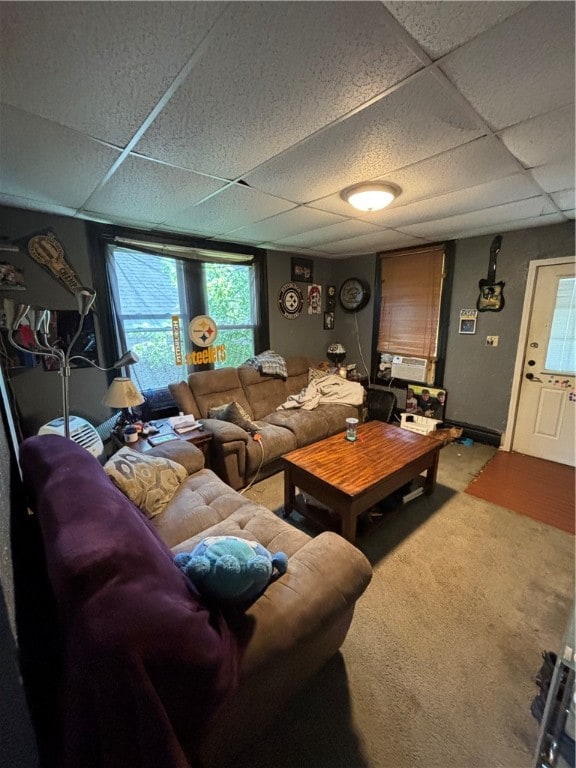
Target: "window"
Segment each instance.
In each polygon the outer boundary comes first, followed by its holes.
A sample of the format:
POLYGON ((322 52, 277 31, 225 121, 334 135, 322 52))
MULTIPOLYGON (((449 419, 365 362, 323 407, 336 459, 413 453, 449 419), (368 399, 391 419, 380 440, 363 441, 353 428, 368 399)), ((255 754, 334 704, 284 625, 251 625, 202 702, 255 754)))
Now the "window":
MULTIPOLYGON (((186 362, 186 354, 193 350, 188 334, 188 324, 195 315, 208 314, 218 326, 217 343, 226 346, 226 359, 214 363, 215 367, 239 365, 256 353, 259 327, 257 264, 208 262, 201 259, 185 259, 153 252, 154 244, 150 243, 145 249, 113 244, 107 250, 108 281, 110 286, 118 346, 122 350, 130 349, 138 355, 140 361, 131 368, 131 374, 141 390, 156 390, 164 388, 170 383, 184 379, 196 367, 186 362), (173 323, 178 323, 182 347, 181 363, 177 362, 174 345, 173 323)), ((244 261, 253 259, 244 255, 244 261)))
POLYGON ((559 279, 554 310, 547 350, 545 369, 560 374, 573 374, 576 370, 576 278, 569 277, 559 279))
POLYGON ((218 324, 218 343, 225 344, 227 352, 226 361, 215 363, 215 367, 230 366, 236 367, 255 354, 255 343, 254 332, 258 311, 257 292, 254 285, 255 272, 253 267, 242 265, 221 265, 205 263, 203 267, 205 294, 207 298, 207 314, 218 324))
POLYGON ((434 379, 434 368, 439 356, 441 302, 443 293, 445 273, 445 246, 441 245, 380 254, 381 300, 376 352, 427 359, 430 365, 428 380, 434 379))
POLYGON ((139 356, 139 363, 131 369, 141 390, 154 389, 166 386, 168 383, 186 378, 187 372, 185 364, 178 366, 175 361, 172 328, 172 315, 179 316, 181 331, 185 329, 188 312, 183 289, 183 264, 174 259, 135 252, 121 248, 113 248, 109 265, 113 282, 115 277, 116 288, 115 295, 116 318, 122 347, 133 351, 139 356))

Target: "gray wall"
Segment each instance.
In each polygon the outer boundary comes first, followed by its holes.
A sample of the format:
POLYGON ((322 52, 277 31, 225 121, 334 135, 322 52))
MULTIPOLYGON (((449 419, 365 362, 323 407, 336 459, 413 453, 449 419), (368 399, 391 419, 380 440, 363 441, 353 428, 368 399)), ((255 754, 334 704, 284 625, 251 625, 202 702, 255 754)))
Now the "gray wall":
MULTIPOLYGON (((308 315, 306 301, 308 283, 297 283, 302 291, 305 302, 301 315, 294 319, 287 319, 280 312, 278 298, 280 290, 284 284, 291 281, 291 258, 294 254, 277 251, 269 251, 267 258, 270 348, 286 357, 297 355, 305 355, 315 359, 325 359, 327 346, 338 339, 338 324, 334 330, 323 330, 323 314, 308 315)), ((322 314, 325 307, 326 285, 333 283, 333 261, 315 258, 313 262, 313 282, 322 286, 322 314)))
MULTIPOLYGON (((341 260, 334 260, 318 258, 313 258, 314 282, 322 286, 322 315, 308 315, 305 308, 300 316, 292 320, 284 318, 279 309, 278 298, 279 292, 284 283, 290 282, 292 253, 269 251, 267 261, 270 340, 271 348, 285 356, 301 354, 320 360, 326 359, 326 350, 331 343, 341 342, 347 350, 346 363, 356 363, 359 371, 364 373, 363 358, 369 368, 372 342, 373 297, 376 256, 364 256, 341 260), (349 277, 360 277, 367 281, 371 289, 370 303, 360 312, 352 314, 342 311, 336 296, 335 311, 335 325, 333 330, 323 330, 323 314, 326 303, 326 286, 333 283, 338 290, 342 282, 349 277)), ((308 284, 298 283, 306 299, 308 284)))
MULTIPOLYGON (((68 263, 74 268, 83 284, 91 286, 92 282, 84 222, 75 219, 4 207, 0 207, 0 235, 14 240, 51 227, 64 247, 68 263)), ((15 399, 23 433, 34 434, 42 424, 62 414, 61 379, 57 372, 46 372, 41 363, 33 369, 19 369, 9 372, 8 383, 15 399)), ((27 289, 23 291, 0 290, 0 297, 55 310, 76 310, 77 306, 74 296, 24 251, 19 254, 3 253, 2 259, 10 262, 23 269, 27 289)), ((70 380, 70 412, 98 424, 110 417, 111 411, 100 403, 107 387, 106 374, 92 368, 72 369, 70 380)), ((103 361, 100 356, 100 365, 106 365, 114 361, 103 361)), ((96 329, 98 335, 97 306, 96 302, 96 329)))
MULTIPOLYGON (((574 255, 574 225, 566 224, 504 233, 501 252, 498 261, 497 278, 505 281, 506 305, 501 313, 478 313, 477 334, 468 336, 458 334, 459 309, 475 308, 479 279, 486 276, 492 234, 457 241, 444 384, 448 391, 447 419, 499 431, 505 430, 528 266, 530 260, 574 255), (500 341, 496 348, 486 346, 486 335, 499 335, 500 341)), ((373 254, 337 260, 313 258, 314 282, 322 285, 324 310, 326 285, 335 284, 338 290, 344 279, 354 276, 364 278, 371 286, 371 298, 367 307, 355 314, 345 313, 336 301, 334 330, 323 330, 323 315, 307 315, 306 308, 296 320, 285 319, 278 309, 278 293, 283 284, 291 280, 290 252, 270 251, 267 259, 270 347, 285 356, 302 354, 325 360, 328 344, 338 341, 347 349, 347 363, 356 363, 359 371, 372 370, 371 348, 373 336, 377 257, 373 254)), ((0 234, 14 239, 51 226, 62 241, 69 260, 83 281, 90 286, 91 278, 84 223, 73 219, 10 208, 0 207, 0 234)), ((36 431, 39 426, 61 412, 60 377, 55 373, 47 373, 40 367, 10 376, 10 383, 28 433, 36 431)), ((23 268, 28 288, 26 292, 1 291, 0 295, 55 309, 75 309, 74 298, 26 254, 22 253, 14 262, 23 268)), ((105 374, 92 369, 75 369, 71 376, 71 412, 83 416, 93 423, 99 423, 110 416, 110 411, 100 404, 107 385, 105 374)), ((305 295, 307 284, 299 283, 305 295)))
POLYGON ((502 245, 497 264, 497 280, 505 280, 505 305, 502 311, 478 313, 476 335, 458 334, 460 309, 475 308, 478 295, 478 280, 486 277, 492 235, 461 240, 456 243, 455 267, 444 383, 448 393, 446 414, 448 419, 480 426, 502 432, 506 425, 529 263, 533 260, 575 255, 574 224, 565 224, 503 233, 502 245), (493 348, 485 344, 487 335, 499 335, 499 345, 493 348))

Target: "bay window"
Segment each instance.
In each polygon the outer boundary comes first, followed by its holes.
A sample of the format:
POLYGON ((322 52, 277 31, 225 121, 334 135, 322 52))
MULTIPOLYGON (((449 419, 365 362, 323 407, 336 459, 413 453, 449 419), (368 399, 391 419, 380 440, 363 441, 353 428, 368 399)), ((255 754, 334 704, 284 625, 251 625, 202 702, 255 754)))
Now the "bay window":
POLYGON ((94 226, 94 250, 93 268, 99 300, 99 320, 104 342, 113 358, 116 351, 129 349, 138 355, 140 361, 130 368, 130 375, 142 392, 162 396, 169 383, 184 380, 194 370, 216 367, 236 366, 268 347, 264 254, 256 249, 231 245, 218 251, 211 241, 198 246, 198 241, 189 242, 184 238, 150 236, 137 240, 134 232, 94 226), (189 336, 189 323, 199 315, 208 315, 216 324, 218 333, 215 345, 225 348, 212 363, 195 364, 200 358, 189 336))

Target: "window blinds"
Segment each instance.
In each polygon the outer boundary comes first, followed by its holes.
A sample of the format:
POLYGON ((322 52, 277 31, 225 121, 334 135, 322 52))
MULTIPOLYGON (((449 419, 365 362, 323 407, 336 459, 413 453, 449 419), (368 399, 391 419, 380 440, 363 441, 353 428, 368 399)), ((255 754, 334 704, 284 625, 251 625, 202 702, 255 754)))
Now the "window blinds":
POLYGON ((225 262, 249 264, 255 260, 253 255, 230 252, 226 252, 190 246, 150 241, 145 241, 116 236, 113 241, 120 246, 125 246, 129 249, 151 254, 176 258, 182 258, 206 262, 220 263, 225 262))
POLYGON ((391 254, 385 253, 380 255, 381 271, 381 307, 377 351, 426 358, 431 361, 436 360, 437 352, 440 307, 444 270, 445 246, 440 245, 395 252, 391 254))

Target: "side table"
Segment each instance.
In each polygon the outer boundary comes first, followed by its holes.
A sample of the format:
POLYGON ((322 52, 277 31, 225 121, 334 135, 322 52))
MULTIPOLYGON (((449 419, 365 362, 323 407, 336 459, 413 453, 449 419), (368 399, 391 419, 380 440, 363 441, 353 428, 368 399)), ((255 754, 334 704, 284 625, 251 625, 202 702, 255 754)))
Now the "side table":
MULTIPOLYGON (((168 419, 155 419, 152 423, 159 431, 154 435, 149 437, 156 437, 164 435, 169 435, 175 439, 191 443, 200 449, 204 455, 206 469, 209 468, 210 462, 209 445, 212 439, 212 433, 207 430, 193 430, 189 432, 181 434, 177 434, 170 425, 168 419)), ((130 448, 135 451, 144 453, 156 446, 151 445, 147 436, 140 435, 137 441, 132 443, 126 443, 116 433, 112 432, 111 437, 112 445, 115 451, 125 446, 130 448)))

